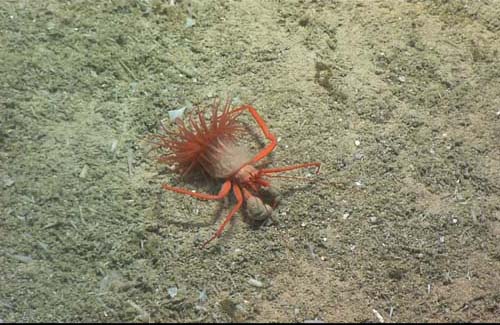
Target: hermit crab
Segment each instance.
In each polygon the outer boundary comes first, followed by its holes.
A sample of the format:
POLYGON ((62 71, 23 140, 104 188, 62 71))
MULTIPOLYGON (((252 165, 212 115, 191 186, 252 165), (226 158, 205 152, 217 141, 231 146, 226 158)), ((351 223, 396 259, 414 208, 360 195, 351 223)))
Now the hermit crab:
POLYGON ((159 162, 171 165, 173 170, 184 176, 201 172, 209 177, 220 181, 222 185, 218 194, 208 194, 195 192, 185 188, 177 187, 166 184, 162 185, 163 189, 187 195, 203 200, 221 200, 228 196, 231 191, 236 199, 236 203, 213 236, 203 243, 202 248, 222 234, 223 230, 240 208, 245 208, 249 216, 256 220, 263 220, 271 216, 272 211, 278 205, 278 192, 271 184, 270 177, 280 177, 273 174, 304 168, 315 167, 315 173, 319 173, 321 163, 317 162, 312 162, 274 168, 261 168, 257 164, 271 153, 277 145, 277 140, 255 108, 248 104, 232 108, 228 98, 220 111, 220 102, 217 98, 212 105, 210 116, 206 116, 204 110, 189 115, 185 123, 179 116, 175 120, 178 129, 174 132, 167 130, 163 123, 161 127, 163 134, 153 134, 155 145, 154 149, 163 149, 167 151, 159 156, 159 162), (242 135, 249 131, 238 119, 243 112, 248 112, 260 128, 269 143, 256 154, 252 156, 246 146, 239 141, 242 135))

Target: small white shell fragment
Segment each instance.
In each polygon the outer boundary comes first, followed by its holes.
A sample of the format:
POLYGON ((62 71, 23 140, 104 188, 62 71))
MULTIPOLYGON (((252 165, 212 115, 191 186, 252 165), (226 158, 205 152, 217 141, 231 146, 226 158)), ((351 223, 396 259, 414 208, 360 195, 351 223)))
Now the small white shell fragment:
POLYGON ((89 165, 84 165, 84 166, 81 171, 79 177, 83 179, 84 178, 87 176, 89 167, 87 166, 89 165))
POLYGON ((178 291, 177 287, 171 287, 167 289, 167 292, 170 297, 173 298, 177 295, 178 291))
POLYGON ((13 258, 21 262, 25 263, 29 263, 33 261, 32 257, 30 255, 26 255, 17 254, 13 255, 9 255, 13 258))
POLYGON ((232 100, 232 104, 238 106, 241 104, 241 100, 239 96, 235 96, 237 97, 233 97, 232 100))
POLYGON ((111 152, 115 152, 117 148, 118 142, 118 140, 114 139, 113 140, 111 146, 111 152))
POLYGON ((195 25, 195 20, 193 18, 189 17, 187 17, 186 20, 185 27, 188 28, 189 28, 195 25))
POLYGON ((384 319, 378 311, 374 309, 372 309, 372 311, 380 323, 384 323, 384 319))
POLYGON ((208 299, 205 289, 204 289, 199 292, 198 301, 199 299, 200 303, 202 303, 206 302, 208 299))
POLYGON ((9 187, 11 186, 15 183, 14 178, 13 180, 10 176, 6 175, 2 177, 3 182, 5 187, 9 187))
POLYGON ((362 143, 358 140, 354 140, 356 141, 354 142, 356 146, 358 146, 362 143))
POLYGON ((315 324, 326 323, 322 320, 318 319, 314 319, 310 320, 304 320, 304 323, 309 324, 315 324))
POLYGON ((260 281, 252 278, 251 277, 248 281, 249 284, 255 287, 261 288, 262 286, 263 288, 263 283, 260 281))
POLYGON ((173 122, 177 119, 175 118, 182 118, 185 110, 185 107, 183 107, 181 108, 176 110, 172 110, 168 111, 169 117, 172 122, 173 122))

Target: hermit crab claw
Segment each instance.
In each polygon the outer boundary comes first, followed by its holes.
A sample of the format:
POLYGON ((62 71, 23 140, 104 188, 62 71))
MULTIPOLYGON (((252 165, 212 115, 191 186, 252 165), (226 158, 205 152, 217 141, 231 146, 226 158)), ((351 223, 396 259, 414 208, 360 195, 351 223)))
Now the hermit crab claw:
POLYGON ((263 202, 260 198, 253 196, 249 198, 248 198, 246 202, 246 208, 249 215, 251 219, 255 220, 260 221, 264 220, 271 216, 273 209, 268 205, 263 202))

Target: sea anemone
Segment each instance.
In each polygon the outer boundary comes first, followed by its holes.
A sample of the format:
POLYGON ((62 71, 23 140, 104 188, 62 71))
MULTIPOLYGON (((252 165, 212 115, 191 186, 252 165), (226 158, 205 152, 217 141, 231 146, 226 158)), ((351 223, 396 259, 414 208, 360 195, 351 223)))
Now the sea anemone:
POLYGON ((155 147, 167 149, 167 153, 159 157, 159 162, 174 165, 174 170, 184 176, 199 172, 203 172, 213 177, 222 178, 241 166, 242 161, 236 161, 225 157, 242 157, 238 160, 246 159, 246 150, 240 146, 236 145, 236 140, 239 133, 245 132, 243 125, 235 119, 243 112, 231 110, 231 100, 227 100, 221 112, 219 112, 220 102, 217 98, 212 106, 210 119, 206 118, 203 110, 198 112, 198 122, 192 114, 187 117, 188 123, 177 117, 175 121, 178 128, 176 132, 167 131, 162 124, 163 135, 153 135, 158 140, 155 147))

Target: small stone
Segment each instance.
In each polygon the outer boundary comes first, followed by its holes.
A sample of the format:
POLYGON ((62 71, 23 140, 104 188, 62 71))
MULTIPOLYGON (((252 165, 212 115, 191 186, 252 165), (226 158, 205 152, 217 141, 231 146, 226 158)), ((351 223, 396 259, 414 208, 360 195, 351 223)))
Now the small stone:
POLYGON ((362 143, 358 140, 355 140, 355 145, 358 146, 362 143))
POLYGON ((351 214, 347 213, 344 213, 343 215, 343 219, 346 220, 349 216, 351 214))
POLYGON ((262 286, 263 288, 263 283, 260 281, 252 278, 251 277, 248 281, 249 284, 255 287, 261 288, 262 286))
POLYGON ((16 255, 11 255, 11 257, 21 262, 26 263, 31 263, 33 260, 31 256, 27 255, 15 254, 16 255))
POLYGON ((373 216, 369 218, 370 222, 372 223, 376 223, 377 221, 377 217, 373 216))
POLYGON ((2 177, 3 182, 5 187, 9 187, 12 186, 15 182, 10 176, 6 175, 2 177))
POLYGON ((499 237, 500 237, 500 222, 496 221, 491 224, 491 230, 494 236, 499 237))
POLYGON ((362 160, 364 158, 364 154, 360 152, 358 152, 354 154, 354 159, 357 160, 362 160))

